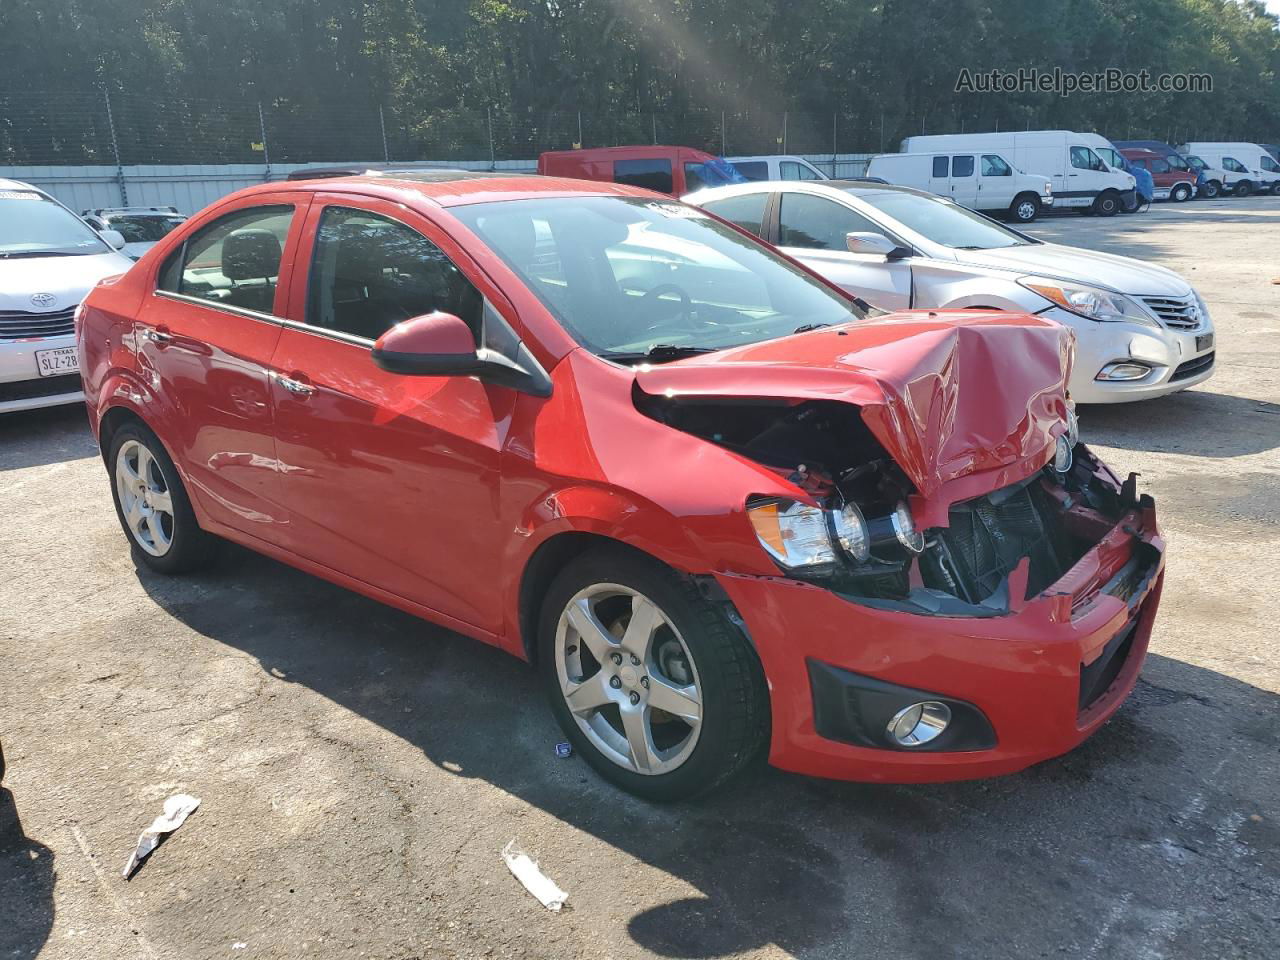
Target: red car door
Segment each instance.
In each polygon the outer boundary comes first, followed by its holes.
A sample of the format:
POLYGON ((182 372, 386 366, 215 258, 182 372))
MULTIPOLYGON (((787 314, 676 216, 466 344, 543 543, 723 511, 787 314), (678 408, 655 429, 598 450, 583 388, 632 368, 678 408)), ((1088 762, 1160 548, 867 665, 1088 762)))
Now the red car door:
POLYGON ((157 431, 188 480, 188 487, 207 519, 270 540, 288 518, 280 498, 267 367, 281 333, 288 297, 288 272, 308 200, 292 193, 277 195, 259 194, 216 210, 160 266, 154 296, 147 299, 137 316, 137 360, 141 374, 152 382, 164 408, 153 414, 157 431))
POLYGON ((414 377, 388 373, 374 365, 370 353, 375 338, 398 322, 437 310, 459 315, 479 336, 483 324, 504 324, 490 304, 501 295, 439 228, 400 205, 372 198, 321 194, 312 201, 288 310, 290 319, 273 356, 277 449, 283 486, 291 517, 286 544, 300 556, 460 621, 496 633, 501 627, 499 592, 492 575, 499 565, 500 547, 512 534, 499 520, 499 462, 516 394, 470 377, 414 377))

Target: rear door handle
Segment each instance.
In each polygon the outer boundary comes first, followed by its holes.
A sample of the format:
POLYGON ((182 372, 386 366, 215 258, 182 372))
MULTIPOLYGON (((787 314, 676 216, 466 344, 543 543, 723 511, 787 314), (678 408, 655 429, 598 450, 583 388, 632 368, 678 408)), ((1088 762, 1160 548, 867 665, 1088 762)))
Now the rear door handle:
POLYGON ((315 393, 315 387, 296 379, 276 373, 272 376, 284 389, 296 396, 304 397, 309 396, 315 393))

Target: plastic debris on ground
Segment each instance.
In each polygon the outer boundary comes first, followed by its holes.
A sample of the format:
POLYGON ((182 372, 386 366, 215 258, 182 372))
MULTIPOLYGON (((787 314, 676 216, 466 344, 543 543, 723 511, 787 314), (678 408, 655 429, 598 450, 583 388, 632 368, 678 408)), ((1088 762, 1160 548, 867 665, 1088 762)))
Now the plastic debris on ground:
POLYGON ((570 757, 572 754, 572 747, 570 743, 566 742, 560 742, 555 745, 555 754, 557 757, 562 759, 570 757))
POLYGON ((552 880, 542 873, 537 864, 526 854, 515 847, 515 840, 513 839, 502 849, 502 856, 511 872, 530 893, 546 908, 553 911, 559 911, 567 900, 568 894, 559 888, 552 880))
POLYGON ((191 813, 197 809, 201 802, 198 798, 183 794, 178 794, 168 797, 164 804, 164 813, 155 819, 149 827, 140 834, 136 849, 131 854, 122 874, 127 881, 141 863, 159 844, 164 836, 178 829, 191 813))

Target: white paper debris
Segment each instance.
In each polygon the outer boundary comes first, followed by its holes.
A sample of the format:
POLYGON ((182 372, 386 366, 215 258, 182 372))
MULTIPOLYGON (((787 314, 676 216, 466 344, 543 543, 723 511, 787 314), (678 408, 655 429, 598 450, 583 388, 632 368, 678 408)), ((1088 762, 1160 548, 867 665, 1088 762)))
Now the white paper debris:
POLYGON ((201 801, 197 798, 182 793, 168 797, 164 804, 164 813, 159 817, 140 835, 136 849, 131 854, 121 875, 127 880, 140 864, 158 845, 163 835, 170 833, 178 829, 189 815, 197 809, 201 801))
POLYGON ((535 862, 524 853, 515 848, 515 840, 513 839, 502 849, 502 856, 511 872, 532 895, 546 908, 553 911, 559 911, 567 900, 568 895, 541 871, 535 862))

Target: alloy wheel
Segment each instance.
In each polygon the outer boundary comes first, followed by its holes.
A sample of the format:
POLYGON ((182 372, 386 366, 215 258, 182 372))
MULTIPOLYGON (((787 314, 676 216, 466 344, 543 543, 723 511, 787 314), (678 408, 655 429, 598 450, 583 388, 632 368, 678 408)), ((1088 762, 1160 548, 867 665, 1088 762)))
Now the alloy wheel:
POLYGON ((129 440, 121 446, 116 458, 115 479, 120 505, 127 527, 138 546, 152 556, 161 557, 168 553, 173 543, 174 525, 174 507, 169 485, 159 464, 149 449, 137 440, 129 440))
POLYGON ((555 664, 562 696, 579 729, 604 756, 625 769, 643 775, 667 774, 686 762, 697 745, 702 723, 702 690, 690 651, 668 616, 651 599, 628 587, 602 582, 577 592, 561 613, 555 633, 555 664))

